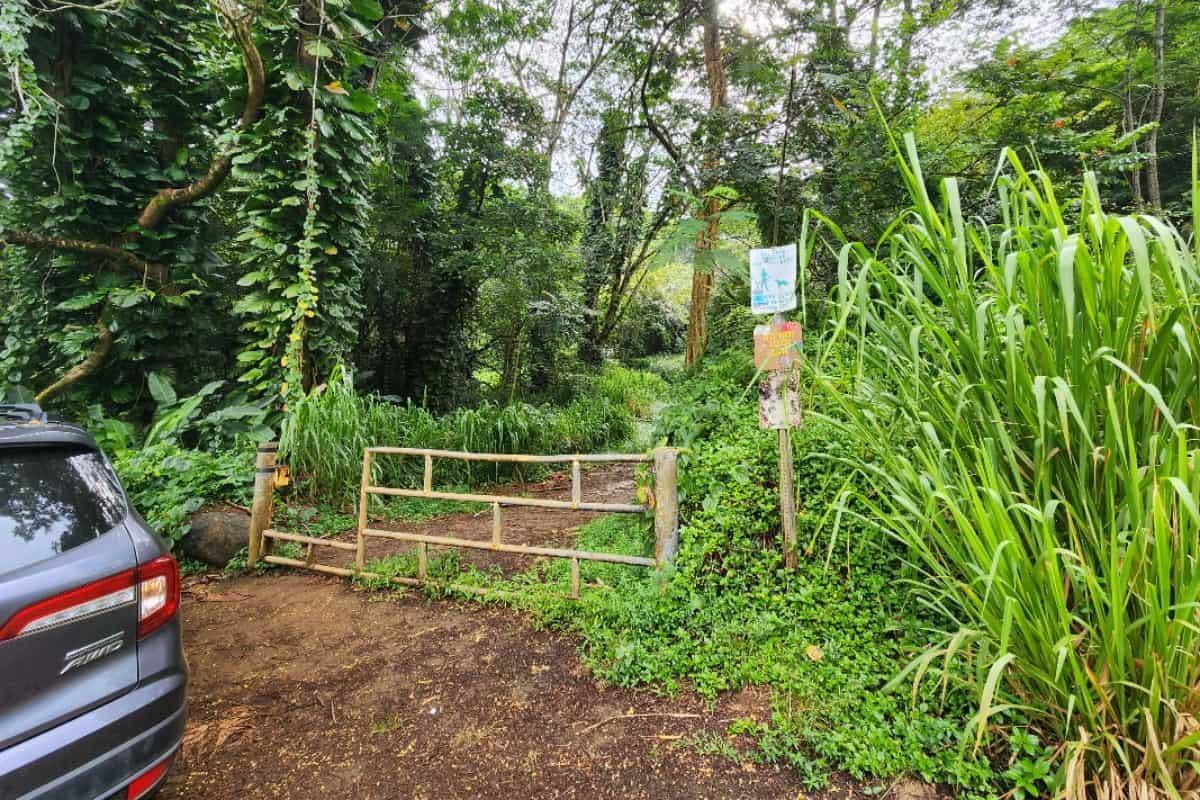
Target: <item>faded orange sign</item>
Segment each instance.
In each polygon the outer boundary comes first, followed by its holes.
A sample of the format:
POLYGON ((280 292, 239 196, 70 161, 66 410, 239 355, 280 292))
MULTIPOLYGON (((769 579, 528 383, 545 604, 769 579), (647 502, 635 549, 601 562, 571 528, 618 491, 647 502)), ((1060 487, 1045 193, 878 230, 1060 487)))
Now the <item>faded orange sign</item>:
POLYGON ((802 328, 798 322, 783 322, 756 326, 754 332, 754 361, 757 369, 766 371, 786 369, 796 362, 803 340, 802 328))

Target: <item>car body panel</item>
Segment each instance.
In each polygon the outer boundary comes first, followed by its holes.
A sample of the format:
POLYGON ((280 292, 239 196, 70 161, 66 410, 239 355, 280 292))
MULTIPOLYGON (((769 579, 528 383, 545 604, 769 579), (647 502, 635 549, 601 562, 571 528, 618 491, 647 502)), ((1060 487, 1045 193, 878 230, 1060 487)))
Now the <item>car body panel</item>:
POLYGON ((52 422, 46 423, 0 424, 0 447, 17 446, 37 446, 72 445, 88 449, 99 450, 94 439, 80 428, 62 423, 52 422))
MULTIPOLYGON (((138 615, 135 591, 128 602, 70 622, 0 641, 0 741, 1 749, 108 701, 136 685, 139 673, 136 644, 138 615)), ((108 531, 50 558, 43 558, 7 572, 0 561, 0 625, 34 604, 104 578, 132 571, 138 564, 131 536, 122 522, 108 531)), ((25 546, 11 541, 0 540, 0 549, 25 546)), ((40 454, 57 453, 58 449, 42 448, 40 454)), ((19 539, 23 532, 19 527, 11 533, 19 539)), ((60 512, 59 517, 71 520, 70 512, 60 512)), ((62 534, 61 527, 54 528, 54 535, 62 534)), ((67 546, 54 541, 54 548, 67 546)))
POLYGON ((119 792, 140 774, 173 754, 182 740, 186 711, 186 675, 179 670, 142 685, 121 697, 17 745, 0 751, 0 798, 7 800, 100 800, 119 792))
MULTIPOLYGON (((181 740, 186 712, 187 669, 183 654, 179 614, 138 641, 138 604, 123 603, 83 617, 0 641, 0 797, 4 800, 107 800, 115 794, 122 798, 130 781, 174 754, 181 740)), ((103 469, 119 492, 119 523, 92 538, 63 534, 77 518, 60 510, 47 522, 33 505, 9 506, 0 537, 0 629, 16 614, 34 604, 110 576, 124 574, 135 580, 137 567, 169 552, 169 547, 129 505, 123 489, 105 459, 103 469), (55 537, 45 555, 29 537, 55 537), (5 548, 10 549, 8 563, 22 566, 6 569, 5 548)), ((74 426, 46 422, 0 423, 0 467, 20 461, 18 453, 36 447, 41 452, 100 452, 92 438, 74 426)), ((71 491, 60 491, 53 469, 14 487, 29 490, 35 502, 44 490, 51 502, 69 502, 71 491)), ((85 488, 102 471, 95 467, 79 485, 85 488)))

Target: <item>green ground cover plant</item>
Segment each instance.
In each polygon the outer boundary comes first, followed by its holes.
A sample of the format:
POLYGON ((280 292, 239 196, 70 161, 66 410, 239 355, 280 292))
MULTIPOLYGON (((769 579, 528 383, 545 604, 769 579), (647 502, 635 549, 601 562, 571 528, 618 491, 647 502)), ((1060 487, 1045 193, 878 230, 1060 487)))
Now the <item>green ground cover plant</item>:
MULTIPOLYGON (((968 729, 974 745, 984 744, 1016 714, 1028 719, 1028 734, 1053 747, 1052 768, 1037 789, 1069 797, 1183 797, 1200 791, 1200 436, 1200 281, 1195 242, 1152 214, 1107 214, 1090 173, 1077 194, 1063 200, 1049 179, 1006 151, 995 182, 998 225, 964 219, 955 180, 944 180, 938 198, 930 196, 911 138, 901 169, 914 203, 875 250, 851 243, 842 247, 838 337, 853 349, 860 368, 854 391, 829 390, 840 432, 864 455, 856 464, 869 478, 855 499, 871 511, 859 517, 903 542, 916 574, 908 589, 932 610, 943 635, 912 666, 905 679, 920 688, 945 681, 973 692, 976 709, 968 729)), ((1193 193, 1193 218, 1200 221, 1200 197, 1193 193)))
POLYGON ((252 445, 217 453, 183 448, 176 444, 163 442, 146 447, 118 451, 113 456, 114 466, 123 483, 133 505, 153 528, 172 542, 176 542, 188 532, 190 516, 208 503, 222 501, 245 505, 249 503, 253 485, 254 450, 252 445))

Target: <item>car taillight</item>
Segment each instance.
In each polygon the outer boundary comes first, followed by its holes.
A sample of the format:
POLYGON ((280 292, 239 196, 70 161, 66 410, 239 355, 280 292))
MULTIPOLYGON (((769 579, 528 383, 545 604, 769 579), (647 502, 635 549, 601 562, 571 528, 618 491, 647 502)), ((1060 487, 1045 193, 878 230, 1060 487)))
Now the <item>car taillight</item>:
POLYGON ((138 639, 143 638, 171 619, 178 609, 180 598, 180 584, 178 562, 170 555, 164 555, 140 566, 137 571, 139 603, 138 639))
POLYGON ((164 775, 170 763, 170 757, 140 775, 131 782, 126 792, 126 800, 139 800, 147 795, 164 775))
POLYGON ((136 602, 138 606, 138 639, 144 637, 171 619, 179 609, 180 587, 178 564, 172 556, 164 555, 138 567, 84 585, 32 604, 11 617, 0 629, 0 641, 59 626, 136 602))
POLYGON ((0 641, 54 627, 132 603, 136 601, 135 569, 124 572, 90 583, 38 602, 22 610, 7 621, 0 630, 0 641))

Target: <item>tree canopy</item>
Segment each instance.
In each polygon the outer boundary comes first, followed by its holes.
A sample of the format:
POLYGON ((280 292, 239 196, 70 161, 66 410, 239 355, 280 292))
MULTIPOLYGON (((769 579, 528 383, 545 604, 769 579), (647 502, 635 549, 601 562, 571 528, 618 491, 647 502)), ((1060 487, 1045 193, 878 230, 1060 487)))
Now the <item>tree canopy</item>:
MULTIPOLYGON (((913 129, 930 171, 986 186, 1003 146, 1027 150, 1052 177, 1076 181, 1081 166, 1096 171, 1113 206, 1157 210, 1185 222, 1191 133, 1199 105, 1200 59, 1186 44, 1200 22, 1194 6, 1182 0, 1140 0, 1092 5, 881 0, 673 0, 667 4, 592 0, 463 0, 432 6, 401 0, 211 0, 207 2, 11 0, 0 11, 0 53, 8 76, 0 88, 0 237, 0 385, 52 402, 147 418, 154 408, 149 375, 167 376, 184 394, 222 380, 221 397, 277 417, 297 394, 324 383, 340 364, 352 369, 361 389, 438 407, 561 395, 600 358, 683 348, 689 364, 704 358, 712 325, 720 348, 746 319, 739 253, 748 247, 795 239, 806 207, 838 222, 846 235, 872 242, 906 200, 893 166, 893 135, 913 129), (982 23, 1001 34, 978 44, 970 33, 982 23)), ((837 265, 819 253, 808 276, 819 300, 837 265)))

